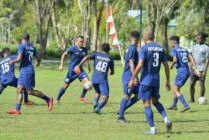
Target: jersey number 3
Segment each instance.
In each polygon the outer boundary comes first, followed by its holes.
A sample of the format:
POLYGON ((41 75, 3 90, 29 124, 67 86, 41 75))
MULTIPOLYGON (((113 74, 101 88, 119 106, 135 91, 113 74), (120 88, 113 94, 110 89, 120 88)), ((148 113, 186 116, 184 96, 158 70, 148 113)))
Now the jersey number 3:
POLYGON ((158 67, 159 65, 159 53, 153 53, 153 67, 158 67))
POLYGON ((1 66, 3 74, 4 74, 10 70, 9 63, 9 62, 2 64, 1 66))
POLYGON ((95 68, 97 71, 106 72, 108 63, 106 62, 99 61, 96 66, 95 68))

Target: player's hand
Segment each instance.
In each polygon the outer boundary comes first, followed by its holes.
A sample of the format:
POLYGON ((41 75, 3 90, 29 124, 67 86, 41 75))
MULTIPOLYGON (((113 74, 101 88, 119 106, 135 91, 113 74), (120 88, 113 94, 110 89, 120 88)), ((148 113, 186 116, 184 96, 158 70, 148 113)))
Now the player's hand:
POLYGON ((61 64, 59 67, 59 71, 63 71, 63 66, 61 64))
POLYGON ((170 82, 166 82, 166 87, 167 91, 170 91, 171 90, 171 86, 170 82))
POLYGON ((196 76, 200 77, 200 73, 196 68, 195 71, 196 76))
POLYGON ((138 85, 139 80, 138 80, 137 76, 136 78, 134 78, 133 86, 134 84, 134 86, 138 85))
POLYGON ((134 80, 130 80, 129 84, 128 85, 129 88, 132 88, 133 86, 134 80))
POLYGON ((40 63, 36 62, 35 63, 35 64, 37 67, 40 66, 40 63))

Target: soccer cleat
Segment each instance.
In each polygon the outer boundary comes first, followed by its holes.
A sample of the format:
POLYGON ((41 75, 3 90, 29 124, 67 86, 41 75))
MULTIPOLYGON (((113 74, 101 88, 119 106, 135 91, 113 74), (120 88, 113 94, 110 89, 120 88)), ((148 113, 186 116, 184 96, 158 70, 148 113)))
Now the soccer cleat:
POLYGON ((7 114, 11 114, 18 115, 22 113, 18 110, 14 109, 13 110, 9 110, 8 109, 7 114))
POLYGON ((54 103, 55 104, 59 104, 59 100, 55 100, 54 103))
POLYGON ((96 103, 94 103, 93 110, 95 110, 98 104, 96 103))
POLYGON ((169 110, 177 110, 177 107, 176 107, 172 105, 166 109, 169 110))
POLYGON ((182 113, 190 109, 190 107, 188 106, 186 107, 184 107, 181 112, 182 113))
POLYGON ((126 123, 128 123, 126 119, 124 118, 126 117, 118 117, 118 118, 117 122, 120 123, 128 124, 126 123))
POLYGON ((32 105, 36 102, 28 100, 27 102, 24 102, 24 105, 32 105))
POLYGON ((172 122, 168 122, 167 124, 166 122, 166 128, 168 134, 172 129, 172 122))
POLYGON ((99 111, 96 107, 94 111, 94 112, 99 115, 101 114, 100 109, 99 111))
POLYGON ((88 98, 82 97, 84 98, 80 97, 80 100, 85 102, 86 103, 90 103, 90 100, 86 99, 88 98))
POLYGON ((48 110, 50 111, 52 109, 53 105, 53 98, 51 96, 50 99, 47 103, 48 105, 48 110))
POLYGON ((157 134, 157 130, 156 129, 154 130, 150 130, 145 133, 147 134, 156 135, 157 134))
POLYGON ((191 99, 187 102, 190 103, 195 103, 195 100, 193 99, 191 99))

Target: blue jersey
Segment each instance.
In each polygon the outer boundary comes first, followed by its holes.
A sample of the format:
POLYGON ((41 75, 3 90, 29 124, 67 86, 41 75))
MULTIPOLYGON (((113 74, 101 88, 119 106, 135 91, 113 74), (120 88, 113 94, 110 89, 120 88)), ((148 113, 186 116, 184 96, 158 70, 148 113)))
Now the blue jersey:
POLYGON ((91 57, 94 61, 94 71, 92 75, 92 83, 103 83, 107 81, 108 79, 108 72, 110 68, 112 70, 114 67, 114 62, 112 58, 107 54, 103 53, 93 53, 92 52, 91 57))
POLYGON ((148 43, 144 45, 140 48, 139 55, 139 60, 144 60, 144 64, 141 71, 140 84, 147 86, 159 86, 160 84, 160 76, 159 72, 160 72, 161 63, 167 61, 166 55, 163 46, 162 48, 159 44, 152 42, 154 43, 148 43))
POLYGON ((15 64, 10 64, 10 61, 16 59, 17 56, 7 56, 3 58, 0 60, 0 66, 1 82, 2 84, 6 84, 10 82, 10 79, 14 79, 15 78, 14 65, 15 64))
POLYGON ((33 45, 27 42, 25 43, 23 43, 19 45, 18 50, 18 54, 21 54, 22 55, 22 59, 20 63, 20 74, 34 74, 35 72, 34 73, 34 68, 32 62, 33 56, 36 56, 37 54, 37 52, 34 46, 31 46, 33 45))
POLYGON ((131 59, 134 61, 134 65, 135 69, 138 63, 138 53, 136 47, 132 45, 129 45, 127 49, 126 48, 125 59, 125 64, 123 73, 122 78, 123 81, 130 81, 130 80, 132 76, 132 72, 131 72, 129 60, 131 59))
POLYGON ((179 46, 175 46, 173 49, 172 47, 171 54, 173 58, 175 56, 177 59, 176 68, 178 73, 181 72, 189 74, 188 59, 188 57, 190 54, 188 50, 183 48, 179 46))
MULTIPOLYGON (((73 71, 74 69, 81 61, 87 54, 87 48, 83 47, 81 48, 83 49, 79 49, 77 46, 73 46, 69 48, 68 47, 67 53, 70 54, 70 60, 69 67, 69 71, 73 71)), ((81 71, 83 71, 82 65, 81 67, 81 71)))

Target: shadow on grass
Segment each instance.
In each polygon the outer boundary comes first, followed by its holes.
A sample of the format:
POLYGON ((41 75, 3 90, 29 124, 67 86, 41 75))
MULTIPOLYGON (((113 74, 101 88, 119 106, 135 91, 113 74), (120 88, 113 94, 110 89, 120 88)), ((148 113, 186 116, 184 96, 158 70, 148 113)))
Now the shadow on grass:
POLYGON ((197 131, 173 131, 169 133, 163 132, 159 134, 178 134, 176 135, 185 134, 190 134, 203 133, 209 133, 209 131, 205 130, 201 131, 202 130, 197 131))

